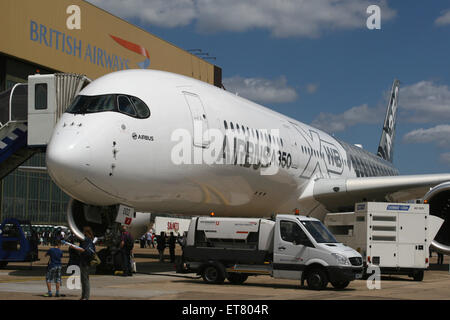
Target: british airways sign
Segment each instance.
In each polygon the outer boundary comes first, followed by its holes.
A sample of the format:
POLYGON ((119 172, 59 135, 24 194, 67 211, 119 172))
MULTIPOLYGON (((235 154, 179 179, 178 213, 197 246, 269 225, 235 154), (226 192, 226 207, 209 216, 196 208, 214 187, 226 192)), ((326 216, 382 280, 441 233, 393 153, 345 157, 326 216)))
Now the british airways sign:
POLYGON ((146 70, 150 65, 150 55, 147 49, 137 44, 113 35, 109 35, 112 41, 124 48, 128 50, 144 57, 144 61, 140 62, 135 65, 131 63, 129 58, 108 51, 94 44, 84 41, 66 33, 35 21, 30 20, 30 40, 40 45, 48 47, 79 59, 91 64, 96 65, 111 72, 116 71, 139 67, 146 70))

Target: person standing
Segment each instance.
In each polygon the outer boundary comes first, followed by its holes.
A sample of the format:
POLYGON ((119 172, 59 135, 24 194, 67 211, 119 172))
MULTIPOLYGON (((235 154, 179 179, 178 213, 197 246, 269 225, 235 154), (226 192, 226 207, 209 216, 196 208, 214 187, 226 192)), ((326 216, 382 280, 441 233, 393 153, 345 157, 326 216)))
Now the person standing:
POLYGON ((147 245, 146 240, 146 234, 145 234, 141 236, 140 241, 140 248, 146 248, 147 245))
POLYGON ((161 232, 159 236, 157 238, 157 249, 159 253, 159 260, 160 262, 164 262, 164 250, 166 246, 166 240, 165 233, 163 232, 161 232))
POLYGON ((153 232, 151 232, 151 240, 152 248, 155 248, 155 241, 154 243, 155 239, 155 233, 153 232))
POLYGON ((176 239, 173 232, 171 232, 168 241, 169 250, 170 254, 170 261, 171 263, 175 262, 175 251, 176 239))
POLYGON ((181 261, 184 262, 184 249, 186 245, 187 237, 187 232, 185 231, 182 236, 179 236, 177 240, 177 241, 181 247, 182 250, 181 261))
POLYGON ((443 260, 444 256, 442 253, 438 252, 437 254, 438 258, 437 260, 437 264, 441 265, 443 264, 443 260))
POLYGON ((131 258, 134 242, 131 235, 127 230, 125 225, 122 225, 121 228, 122 235, 121 236, 120 251, 121 251, 123 267, 123 276, 132 276, 131 262, 131 258))
POLYGON ((59 291, 61 283, 61 271, 62 265, 61 260, 63 253, 60 248, 60 241, 56 241, 54 247, 49 249, 45 255, 50 257, 49 263, 47 269, 46 280, 48 292, 43 296, 48 297, 52 297, 51 283, 54 282, 56 286, 55 298, 60 296, 59 291))
POLYGON ((79 247, 69 243, 69 247, 73 248, 80 253, 80 277, 82 288, 82 293, 81 300, 89 300, 90 296, 90 286, 89 277, 90 267, 90 263, 95 253, 95 246, 93 242, 94 236, 92 229, 88 226, 83 227, 83 233, 85 237, 82 241, 79 247))
MULTIPOLYGON (((147 246, 149 249, 151 244, 152 246, 152 233, 149 231, 147 231, 146 236, 147 246)), ((154 245, 153 246, 154 248, 154 245)))

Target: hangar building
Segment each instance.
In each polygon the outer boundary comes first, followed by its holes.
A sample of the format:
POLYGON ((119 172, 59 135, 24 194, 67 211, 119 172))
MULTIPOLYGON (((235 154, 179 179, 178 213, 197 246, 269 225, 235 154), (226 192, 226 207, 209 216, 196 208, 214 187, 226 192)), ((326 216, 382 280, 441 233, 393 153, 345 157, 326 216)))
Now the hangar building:
MULTIPOLYGON (((222 75, 220 68, 109 13, 87 2, 80 0, 1 0, 0 7, 2 18, 0 25, 0 92, 9 89, 17 83, 26 82, 28 75, 38 73, 42 74, 58 72, 83 74, 92 80, 108 73, 125 69, 158 69, 178 73, 198 79, 220 87, 222 75)), ((30 220, 34 223, 61 223, 66 221, 66 207, 69 199, 67 195, 55 185, 47 174, 15 170, 1 180, 0 193, 0 218, 11 217, 30 220)), ((45 153, 37 153, 22 165, 41 167, 45 167, 45 153)), ((0 147, 0 162, 2 157, 0 147)))

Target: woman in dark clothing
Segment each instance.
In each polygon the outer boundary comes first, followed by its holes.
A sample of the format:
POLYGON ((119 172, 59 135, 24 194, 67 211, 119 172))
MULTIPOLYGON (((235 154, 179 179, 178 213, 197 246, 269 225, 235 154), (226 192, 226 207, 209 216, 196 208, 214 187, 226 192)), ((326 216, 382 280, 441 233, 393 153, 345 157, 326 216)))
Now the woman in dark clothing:
POLYGON ((83 232, 85 239, 81 242, 80 247, 72 247, 80 253, 80 274, 82 289, 82 293, 81 300, 88 300, 90 297, 90 291, 89 274, 90 264, 92 257, 95 252, 95 246, 93 242, 94 236, 93 232, 91 228, 87 226, 83 228, 83 232))

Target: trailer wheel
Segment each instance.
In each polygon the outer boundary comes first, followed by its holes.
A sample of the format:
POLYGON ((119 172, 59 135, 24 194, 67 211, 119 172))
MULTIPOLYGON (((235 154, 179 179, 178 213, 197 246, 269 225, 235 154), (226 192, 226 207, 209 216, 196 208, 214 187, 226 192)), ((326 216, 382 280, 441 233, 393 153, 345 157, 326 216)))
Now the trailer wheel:
POLYGON ((248 276, 248 275, 236 273, 229 273, 227 278, 230 283, 235 284, 241 284, 245 282, 247 280, 248 276))
POLYGON ((7 261, 0 261, 0 269, 2 269, 6 267, 8 263, 7 261))
POLYGON ((224 282, 224 277, 219 267, 215 265, 208 265, 203 269, 202 273, 202 277, 205 282, 209 284, 219 284, 224 282))
POLYGON ((307 284, 308 284, 308 288, 312 290, 321 290, 325 289, 328 283, 328 280, 327 275, 325 271, 319 268, 315 268, 310 270, 306 276, 307 284))
POLYGON ((349 284, 351 282, 347 281, 342 281, 340 282, 331 282, 332 286, 336 289, 342 289, 346 288, 349 284))
POLYGON ((422 270, 418 271, 415 271, 412 276, 414 281, 422 281, 424 277, 424 271, 422 270))

